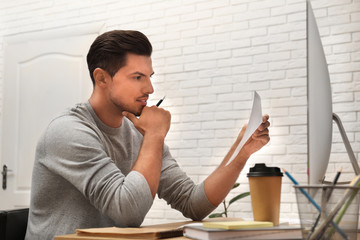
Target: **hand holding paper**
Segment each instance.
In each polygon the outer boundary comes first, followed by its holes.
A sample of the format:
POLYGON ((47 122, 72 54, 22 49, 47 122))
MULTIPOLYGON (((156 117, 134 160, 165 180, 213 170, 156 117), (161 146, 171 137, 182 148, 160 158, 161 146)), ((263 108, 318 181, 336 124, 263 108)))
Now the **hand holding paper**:
POLYGON ((254 95, 253 104, 251 112, 249 121, 244 134, 240 142, 232 155, 226 165, 230 164, 238 154, 244 145, 251 136, 261 124, 262 122, 262 114, 261 103, 261 99, 258 93, 255 90, 254 95))

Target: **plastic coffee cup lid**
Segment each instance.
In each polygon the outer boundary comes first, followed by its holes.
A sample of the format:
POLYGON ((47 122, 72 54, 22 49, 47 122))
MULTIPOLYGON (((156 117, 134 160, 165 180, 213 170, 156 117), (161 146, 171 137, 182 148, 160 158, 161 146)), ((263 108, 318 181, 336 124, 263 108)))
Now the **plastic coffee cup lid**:
POLYGON ((261 164, 255 164, 255 166, 251 168, 250 169, 248 175, 247 173, 247 177, 256 177, 273 176, 278 176, 282 177, 283 175, 283 174, 278 167, 268 167, 263 163, 259 163, 261 164))

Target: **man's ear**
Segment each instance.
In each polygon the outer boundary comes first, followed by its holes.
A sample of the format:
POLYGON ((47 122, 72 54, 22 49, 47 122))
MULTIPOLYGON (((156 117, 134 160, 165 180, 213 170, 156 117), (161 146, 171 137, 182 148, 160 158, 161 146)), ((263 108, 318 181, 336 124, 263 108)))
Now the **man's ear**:
POLYGON ((96 68, 93 72, 93 76, 95 81, 95 85, 101 86, 105 86, 106 85, 109 78, 110 77, 108 73, 104 70, 100 68, 96 68))

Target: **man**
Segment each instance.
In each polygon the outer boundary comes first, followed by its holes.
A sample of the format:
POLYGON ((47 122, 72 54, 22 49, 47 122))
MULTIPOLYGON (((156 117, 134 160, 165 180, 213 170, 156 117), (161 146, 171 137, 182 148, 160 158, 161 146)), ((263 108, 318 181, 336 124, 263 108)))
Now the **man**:
POLYGON ((164 142, 165 137, 170 127, 171 114, 162 108, 146 106, 149 95, 154 92, 150 77, 154 74, 151 58, 152 47, 146 36, 136 31, 123 31, 115 30, 100 35, 91 46, 87 58, 90 74, 94 87, 93 92, 88 102, 79 104, 53 120, 43 134, 37 146, 33 174, 29 220, 26 239, 51 239, 56 235, 74 233, 77 228, 107 227, 111 226, 128 227, 140 226, 151 205, 156 194, 174 208, 182 212, 185 216, 195 220, 201 220, 211 212, 226 196, 232 187, 249 156, 266 144, 269 140, 268 129, 269 125, 268 116, 263 116, 263 122, 234 160, 227 167, 225 165, 241 139, 243 130, 220 165, 203 183, 196 185, 179 167, 164 142))

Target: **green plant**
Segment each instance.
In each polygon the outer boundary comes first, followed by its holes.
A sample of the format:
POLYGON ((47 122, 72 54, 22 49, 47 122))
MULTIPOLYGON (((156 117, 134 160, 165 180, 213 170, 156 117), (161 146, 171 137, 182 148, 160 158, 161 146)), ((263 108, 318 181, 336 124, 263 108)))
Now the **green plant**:
MULTIPOLYGON (((231 204, 245 197, 250 195, 250 192, 245 192, 236 196, 230 200, 228 204, 227 203, 225 198, 223 202, 224 211, 220 213, 214 213, 210 215, 209 214, 209 218, 222 217, 224 217, 222 216, 228 217, 228 210, 231 204)), ((241 184, 239 183, 235 183, 233 187, 232 186, 232 190, 236 188, 241 184)))

